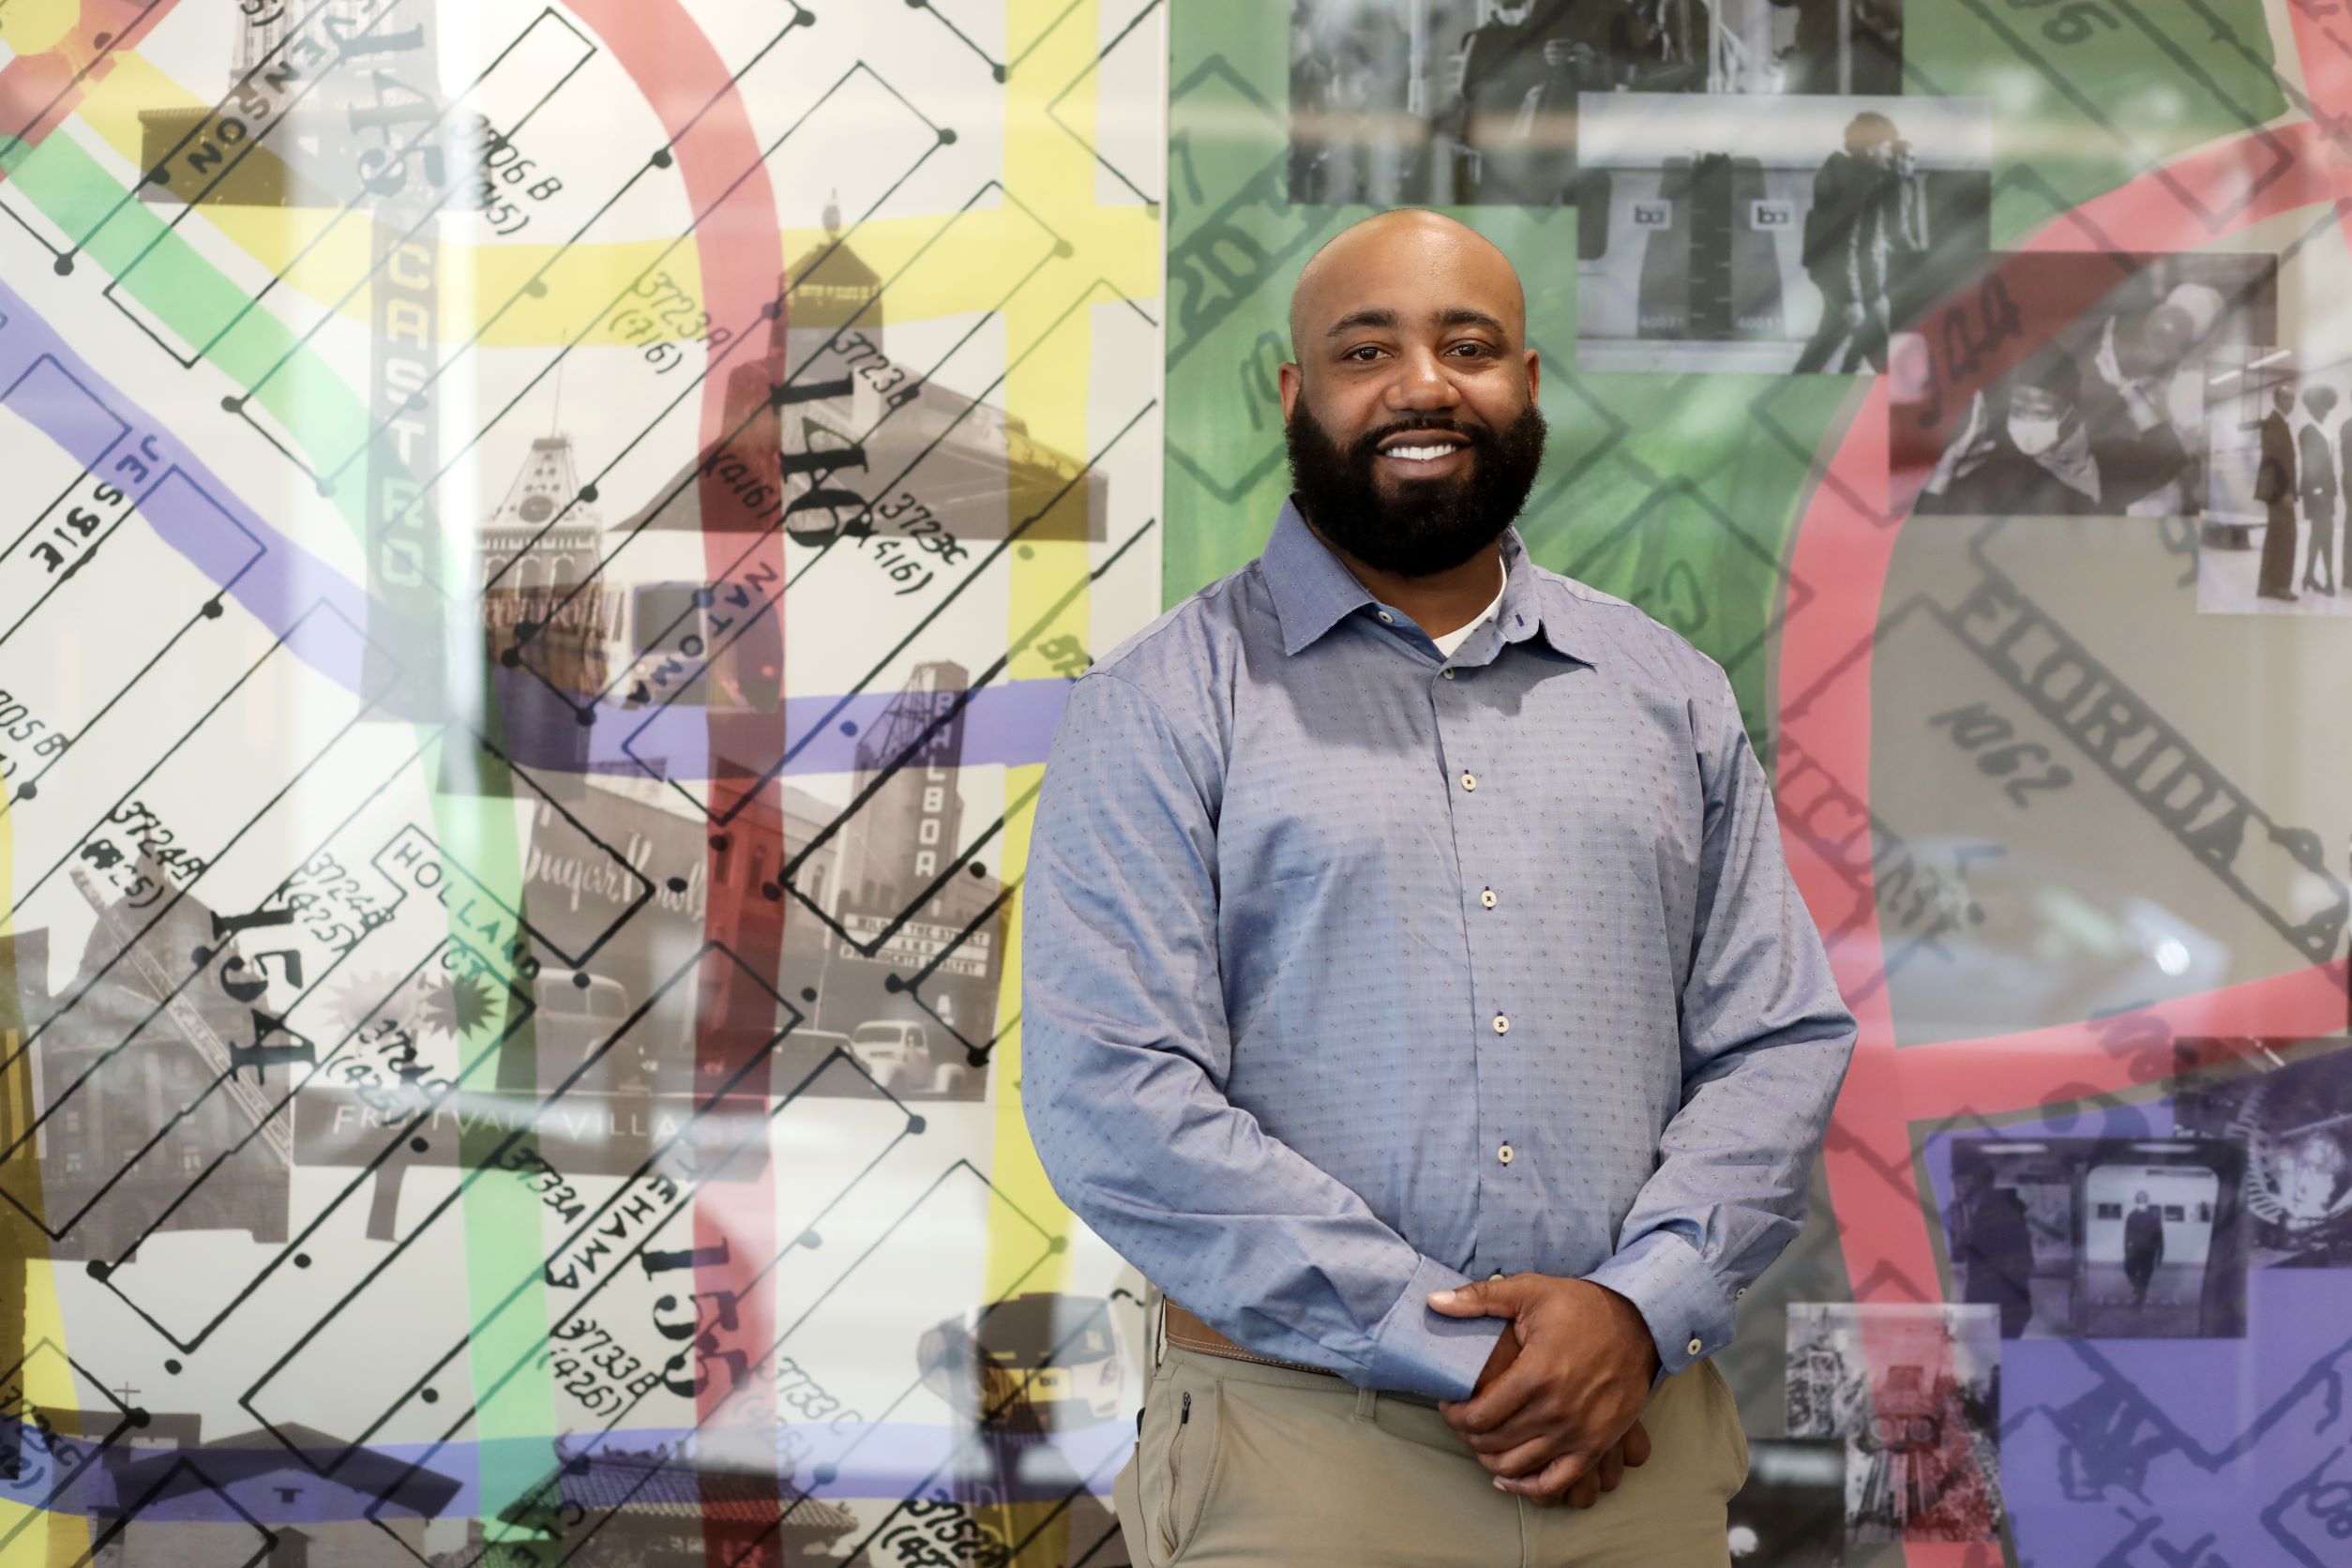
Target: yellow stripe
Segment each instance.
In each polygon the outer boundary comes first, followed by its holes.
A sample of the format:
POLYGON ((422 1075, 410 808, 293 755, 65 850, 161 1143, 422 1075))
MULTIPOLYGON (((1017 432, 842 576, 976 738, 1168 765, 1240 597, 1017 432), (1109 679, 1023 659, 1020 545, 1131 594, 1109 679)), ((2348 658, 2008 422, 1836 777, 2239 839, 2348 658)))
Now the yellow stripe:
MULTIPOLYGON (((624 342, 599 316, 649 268, 658 267, 700 298, 698 249, 689 240, 650 239, 571 246, 538 298, 515 298, 556 256, 556 244, 443 244, 439 277, 471 281, 471 294, 444 288, 445 333, 469 337, 511 301, 515 302, 481 337, 488 347, 559 346, 593 326, 588 344, 624 342)), ((1016 153, 1008 122, 1007 183, 1031 164, 1081 162, 1085 175, 1048 217, 1085 261, 1087 279, 1105 275, 1124 294, 1142 298, 1157 291, 1160 223, 1141 207, 1094 207, 1092 156, 1045 118, 1044 107, 1092 58, 1093 33, 1074 14, 1037 53, 1055 64, 1023 63, 1007 90, 1018 95, 1022 76, 1034 84, 1031 102, 1013 111, 1034 124, 1020 139, 1034 144, 1016 153), (1051 73, 1073 53, 1063 39, 1082 45, 1082 57, 1058 79, 1051 73)), ((351 293, 339 313, 365 322, 369 294, 359 285, 369 264, 368 225, 348 219, 327 233, 334 210, 204 205, 191 223, 209 223, 262 267, 316 305, 328 306, 351 293)), ((125 52, 79 108, 81 120, 133 166, 143 166, 141 112, 207 106, 135 52, 125 52)), ((891 292, 892 323, 952 316, 989 308, 1004 282, 1002 274, 984 266, 927 270, 891 292)), ((856 228, 853 243, 860 258, 888 279, 938 232, 939 214, 877 219, 856 228)), ((974 211, 958 227, 958 248, 977 257, 1019 248, 1034 237, 1033 225, 1018 211, 998 208, 974 211)), ((782 254, 802 257, 828 237, 822 229, 782 230, 782 254)), ((1092 94, 1080 92, 1057 112, 1082 134, 1091 134, 1092 94)))
MULTIPOLYGON (((1009 0, 1006 36, 1019 58, 1007 82, 1004 182, 1009 194, 1073 244, 1073 255, 1049 265, 1006 307, 1006 410, 1037 442, 1070 454, 1092 454, 1095 445, 1087 419, 1092 364, 1091 305, 1053 324, 1099 277, 1134 297, 1157 292, 1158 216, 1144 209, 1096 207, 1095 78, 1090 77, 1055 107, 1060 127, 1045 112, 1092 64, 1100 47, 1098 8, 1085 0, 1056 20, 1064 0, 1009 0)), ((1064 633, 1090 643, 1090 596, 1083 588, 1042 628, 1038 619, 1091 570, 1084 488, 1076 486, 1056 514, 1032 526, 1010 564, 1007 634, 1017 639, 1037 628, 1033 641, 1011 658, 1006 679, 1035 679, 1056 673, 1037 646, 1064 633)), ((1070 1238, 1076 1221, 1054 1193, 1027 1134, 1019 1093, 1020 1040, 1017 1022, 1001 1034, 993 1063, 995 1123, 990 1178, 1004 1198, 1056 1237, 1070 1238)), ((1018 1568, 1055 1568, 1068 1560, 1067 1514, 1037 1528, 1051 1504, 1027 1503, 995 1511, 1008 1541, 1037 1533, 1018 1558, 1018 1568)), ((1007 903, 998 1017, 1016 1019, 1020 1006, 1020 898, 1007 903)), ((1020 1237, 991 1234, 986 1300, 1009 1289, 1027 1255, 1020 1237)), ((1017 883, 1026 865, 1033 815, 1008 815, 1003 840, 1001 876, 1017 883)), ((1024 1291, 1058 1291, 1068 1280, 1070 1252, 1063 1249, 1021 1283, 1024 1291)), ((1006 768, 1005 799, 1015 801, 1034 788, 1043 767, 1032 763, 1006 768)))

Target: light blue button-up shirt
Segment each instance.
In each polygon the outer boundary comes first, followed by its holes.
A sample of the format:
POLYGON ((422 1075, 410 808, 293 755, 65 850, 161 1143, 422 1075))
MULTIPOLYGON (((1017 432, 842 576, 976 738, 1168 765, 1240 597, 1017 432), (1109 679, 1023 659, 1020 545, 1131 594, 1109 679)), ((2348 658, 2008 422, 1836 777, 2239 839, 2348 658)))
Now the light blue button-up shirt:
POLYGON ((1058 1193, 1085 1222, 1171 1297, 1253 1351, 1329 1368, 1360 1384, 1459 1399, 1471 1391, 1502 1320, 1440 1317, 1424 1296, 1499 1270, 1590 1278, 1631 1299, 1652 1332, 1665 1377, 1730 1341, 1737 1299, 1791 1240, 1856 1031, 1784 862, 1769 788, 1721 668, 1635 607, 1530 563, 1515 528, 1505 532, 1502 607, 1447 659, 1402 610, 1376 599, 1286 505, 1262 557, 1200 591, 1107 653, 1075 682, 1048 753, 1023 887, 1021 1088, 1031 1136, 1058 1193))

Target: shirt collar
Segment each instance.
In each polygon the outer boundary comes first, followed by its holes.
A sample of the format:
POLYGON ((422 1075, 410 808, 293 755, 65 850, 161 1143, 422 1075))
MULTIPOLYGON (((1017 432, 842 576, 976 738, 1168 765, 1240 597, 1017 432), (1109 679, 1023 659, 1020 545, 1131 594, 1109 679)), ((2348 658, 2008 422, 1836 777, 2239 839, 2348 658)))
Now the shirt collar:
MULTIPOLYGON (((1259 564, 1277 612, 1286 655, 1297 655, 1353 611, 1384 606, 1306 525, 1293 496, 1286 501, 1259 564)), ((1590 665, 1590 640, 1578 636, 1570 617, 1572 596, 1562 592, 1546 593, 1515 526, 1507 526, 1500 538, 1506 576, 1501 605, 1495 617, 1503 642, 1518 641, 1540 634, 1558 653, 1590 665)))

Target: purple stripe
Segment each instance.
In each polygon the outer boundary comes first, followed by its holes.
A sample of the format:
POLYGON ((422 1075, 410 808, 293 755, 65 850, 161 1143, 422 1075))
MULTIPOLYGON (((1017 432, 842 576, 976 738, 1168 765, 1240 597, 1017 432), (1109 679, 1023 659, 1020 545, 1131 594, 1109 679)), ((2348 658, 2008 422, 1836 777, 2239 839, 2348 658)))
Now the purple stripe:
MULTIPOLYGON (((420 1502, 446 1519, 480 1516, 479 1461, 495 1461, 499 1473, 511 1475, 515 1462, 555 1467, 554 1439, 512 1439, 439 1445, 373 1445, 342 1465, 338 1478, 321 1479, 313 1466, 331 1463, 345 1451, 339 1446, 300 1455, 256 1434, 249 1447, 99 1446, 61 1436, 49 1439, 54 1452, 43 1455, 38 1436, 26 1426, 24 1468, 33 1482, 0 1482, 0 1498, 63 1515, 104 1515, 147 1494, 178 1459, 188 1461, 212 1487, 186 1476, 137 1513, 137 1525, 238 1521, 240 1509, 266 1526, 361 1520, 385 1491, 395 1499, 384 1510, 386 1519, 415 1516, 420 1502), (80 1465, 83 1468, 61 1494, 50 1498, 56 1472, 80 1465), (428 1469, 403 1480, 403 1472, 422 1460, 428 1469)), ((830 1482, 818 1487, 810 1475, 795 1475, 789 1485, 832 1501, 902 1498, 933 1478, 958 1440, 971 1440, 970 1427, 879 1422, 843 1434, 858 1443, 830 1482)), ((1059 1452, 1060 1464, 1027 1461, 998 1483, 1012 1500, 1058 1500, 1082 1482, 1097 1495, 1108 1494, 1116 1467, 1110 1460, 1134 1443, 1134 1421, 1116 1418, 1047 1436, 1036 1444, 1059 1452)), ((689 1429, 648 1429, 610 1433, 596 1449, 580 1439, 567 1453, 641 1453, 691 1439, 689 1429)), ((667 1494, 694 1473, 693 1460, 680 1458, 662 1467, 641 1495, 667 1494)), ((732 1456, 712 1473, 740 1477, 732 1456)), ((1018 1452, 1007 1445, 1007 1465, 1018 1452)))
MULTIPOLYGON (((357 584, 271 527, 163 425, 93 369, 19 294, 0 280, 0 386, 8 387, 8 404, 86 465, 113 445, 100 475, 132 493, 176 467, 188 483, 154 487, 141 502, 141 515, 160 536, 279 638, 323 597, 355 626, 386 625, 382 615, 370 620, 369 595, 357 584), (145 465, 145 480, 114 467, 128 460, 145 465), (248 567, 256 540, 266 553, 248 567)), ((493 669, 490 689, 505 719, 506 750, 519 761, 537 769, 641 776, 645 769, 621 746, 634 730, 636 753, 660 761, 664 776, 684 785, 709 776, 708 720, 703 710, 676 704, 646 722, 639 713, 606 708, 594 727, 580 727, 571 707, 523 672, 493 669)), ((1035 763, 1044 758, 1070 683, 1057 677, 995 685, 977 691, 967 713, 962 761, 965 765, 1035 763)), ((852 772, 855 737, 882 714, 895 693, 790 697, 784 716, 789 752, 821 723, 827 727, 785 764, 786 775, 852 772)), ((324 664, 299 645, 294 651, 348 688, 360 689, 360 671, 339 660, 324 664)))

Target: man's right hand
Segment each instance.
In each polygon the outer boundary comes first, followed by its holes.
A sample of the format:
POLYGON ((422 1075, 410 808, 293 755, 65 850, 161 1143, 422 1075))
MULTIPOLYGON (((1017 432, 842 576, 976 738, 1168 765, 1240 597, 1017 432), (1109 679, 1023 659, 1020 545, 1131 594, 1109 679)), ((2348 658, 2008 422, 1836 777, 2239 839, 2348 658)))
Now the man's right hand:
MULTIPOLYGON (((1592 1507, 1602 1493, 1617 1490, 1626 1467, 1645 1465, 1651 1453, 1651 1442, 1637 1417, 1624 1435, 1607 1448, 1569 1489, 1561 1500, 1578 1509, 1592 1507)), ((1485 1390, 1515 1362, 1520 1349, 1515 1324, 1507 1321, 1477 1380, 1472 1397, 1485 1390)), ((1550 1506, 1536 1499, 1539 1506, 1550 1506)))

